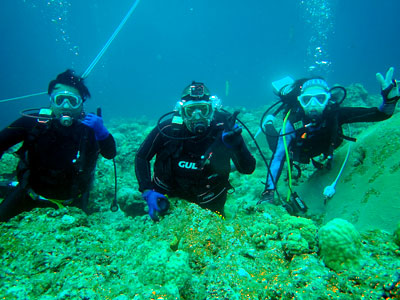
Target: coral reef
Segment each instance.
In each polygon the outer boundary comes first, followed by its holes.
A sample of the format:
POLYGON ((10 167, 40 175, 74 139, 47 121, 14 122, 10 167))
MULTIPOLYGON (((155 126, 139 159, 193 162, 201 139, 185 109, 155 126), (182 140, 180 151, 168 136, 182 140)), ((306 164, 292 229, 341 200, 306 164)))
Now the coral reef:
POLYGON ((399 247, 400 245, 400 223, 399 223, 394 231, 393 238, 394 236, 394 241, 399 247))
MULTIPOLYGON (((363 235, 361 250, 365 261, 359 271, 347 270, 337 272, 325 267, 318 253, 318 239, 316 235, 316 224, 311 220, 290 216, 282 208, 266 204, 260 205, 253 210, 241 211, 235 219, 224 219, 213 213, 179 199, 171 199, 171 211, 157 223, 152 222, 148 216, 127 217, 121 212, 114 213, 107 211, 94 213, 88 216, 77 208, 55 209, 36 209, 31 212, 22 214, 7 223, 0 224, 0 253, 2 262, 0 292, 7 299, 197 299, 350 299, 369 295, 371 299, 377 299, 384 292, 383 288, 395 279, 395 271, 400 269, 399 253, 389 234, 378 231, 363 235), (262 247, 251 234, 258 225, 268 222, 266 245, 262 247)), ((396 285, 391 291, 391 296, 400 291, 396 285)))
MULTIPOLYGON (((77 208, 69 207, 62 209, 42 208, 23 213, 6 223, 0 223, 0 294, 5 299, 113 299, 117 300, 184 299, 196 300, 213 299, 299 299, 365 299, 394 298, 400 296, 399 278, 400 266, 399 229, 393 234, 378 228, 357 233, 345 220, 324 225, 322 215, 291 216, 281 207, 268 204, 255 205, 263 188, 266 172, 259 154, 255 153, 258 160, 256 171, 250 177, 232 172, 231 183, 237 189, 228 198, 225 218, 178 198, 170 198, 171 206, 170 211, 155 224, 148 216, 134 174, 134 153, 155 122, 144 120, 115 120, 108 127, 115 137, 118 147, 117 165, 119 190, 118 201, 121 209, 113 214, 109 209, 114 193, 114 178, 112 161, 99 158, 91 200, 91 214, 87 215, 77 208)), ((252 111, 241 109, 240 118, 255 134, 260 116, 265 111, 265 107, 252 111)), ((1 174, 12 173, 17 160, 12 154, 6 153, 0 163, 1 174)), ((302 165, 304 183, 313 175, 314 169, 302 165)), ((254 153, 254 143, 244 134, 246 141, 254 153)), ((283 195, 287 184, 281 179, 280 190, 283 195)), ((371 157, 360 154, 359 159, 366 161, 371 157)), ((264 148, 267 158, 272 154, 264 148)), ((358 93, 364 91, 358 86, 358 93)))
POLYGON ((360 250, 361 242, 360 235, 352 224, 345 220, 336 218, 330 221, 319 230, 319 241, 320 253, 325 264, 329 267, 336 271, 358 267, 360 256, 360 250))

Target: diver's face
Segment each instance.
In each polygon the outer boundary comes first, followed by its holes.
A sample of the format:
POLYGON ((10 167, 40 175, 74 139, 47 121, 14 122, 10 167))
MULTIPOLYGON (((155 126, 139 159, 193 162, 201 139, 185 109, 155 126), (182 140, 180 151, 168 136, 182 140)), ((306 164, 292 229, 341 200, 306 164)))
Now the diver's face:
POLYGON ((83 109, 83 101, 80 96, 79 91, 75 88, 67 85, 61 84, 57 84, 52 92, 50 96, 50 105, 53 112, 57 119, 59 119, 62 125, 66 126, 70 126, 74 120, 80 119, 83 109))
POLYGON ((300 96, 298 96, 298 100, 304 111, 307 116, 313 118, 321 116, 327 105, 331 95, 326 90, 319 86, 311 86, 304 90, 300 96))
POLYGON ((210 101, 186 101, 182 106, 182 117, 187 128, 193 133, 198 135, 202 134, 206 131, 209 126, 214 114, 212 105, 210 101))

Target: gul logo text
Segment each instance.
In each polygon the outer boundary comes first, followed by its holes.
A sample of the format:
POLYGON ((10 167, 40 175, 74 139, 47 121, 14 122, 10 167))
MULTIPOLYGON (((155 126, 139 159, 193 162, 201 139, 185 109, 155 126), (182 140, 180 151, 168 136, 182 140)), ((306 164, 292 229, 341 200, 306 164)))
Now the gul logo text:
POLYGON ((181 168, 190 169, 197 170, 198 168, 196 167, 196 163, 192 162, 179 161, 178 166, 181 168))

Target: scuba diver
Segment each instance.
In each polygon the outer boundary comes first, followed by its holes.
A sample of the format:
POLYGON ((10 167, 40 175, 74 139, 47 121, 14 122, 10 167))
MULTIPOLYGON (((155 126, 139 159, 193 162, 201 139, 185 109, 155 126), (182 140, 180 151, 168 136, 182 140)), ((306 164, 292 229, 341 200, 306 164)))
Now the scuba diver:
POLYGON ((19 162, 16 172, 18 183, 5 198, 0 205, 0 221, 6 221, 22 212, 31 210, 36 207, 50 207, 59 208, 66 205, 78 207, 87 213, 87 208, 90 189, 93 180, 96 163, 99 154, 108 159, 114 158, 116 154, 116 148, 114 139, 103 124, 102 118, 94 114, 84 114, 83 104, 90 96, 89 90, 85 85, 82 78, 78 76, 71 70, 66 70, 49 83, 48 92, 50 99, 50 108, 44 108, 37 112, 28 114, 23 112, 23 116, 4 129, 0 133, 0 159, 6 150, 18 143, 23 142, 22 146, 16 152, 19 158, 19 162))
POLYGON ((223 216, 227 193, 232 187, 229 182, 229 174, 231 170, 231 159, 238 172, 245 174, 251 174, 255 169, 255 159, 250 153, 245 144, 241 134, 242 128, 235 123, 238 112, 232 114, 222 111, 219 107, 218 98, 210 95, 209 89, 202 83, 194 81, 185 88, 174 112, 168 113, 161 117, 157 125, 146 138, 137 152, 135 160, 135 170, 142 196, 148 204, 150 217, 154 220, 158 220, 157 214, 163 215, 169 208, 169 203, 165 195, 182 198, 198 205, 203 208, 212 210, 223 216), (150 162, 155 155, 153 178, 151 177, 150 162), (164 121, 161 120, 168 115, 173 115, 164 121))
POLYGON ((282 104, 273 115, 283 110, 285 116, 282 129, 278 135, 272 124, 273 116, 269 116, 263 120, 268 111, 264 115, 261 121, 263 131, 267 136, 267 140, 273 153, 264 190, 258 203, 267 202, 274 204, 279 204, 274 197, 277 185, 285 160, 291 162, 288 168, 289 180, 289 196, 291 192, 295 199, 288 198, 286 202, 281 200, 285 208, 290 212, 306 211, 307 207, 291 189, 290 171, 293 161, 308 164, 311 160, 316 168, 331 168, 332 159, 334 150, 342 143, 343 139, 356 140, 343 135, 342 124, 361 122, 374 122, 386 120, 393 115, 399 96, 399 87, 393 76, 394 69, 390 68, 384 78, 381 73, 376 74, 377 79, 381 85, 383 102, 379 108, 349 107, 339 107, 346 96, 346 90, 339 86, 329 87, 325 80, 321 78, 314 78, 300 79, 296 81, 283 79, 283 85, 276 81, 278 88, 273 85, 280 99, 278 103, 282 104), (322 162, 315 161, 314 158, 322 154, 322 162))

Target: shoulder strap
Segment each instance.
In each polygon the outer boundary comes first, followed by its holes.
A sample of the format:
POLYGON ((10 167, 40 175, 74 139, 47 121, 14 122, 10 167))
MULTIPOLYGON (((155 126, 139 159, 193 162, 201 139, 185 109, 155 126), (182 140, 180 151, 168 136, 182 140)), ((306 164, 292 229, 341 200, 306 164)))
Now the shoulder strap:
POLYGON ((183 146, 183 140, 180 138, 183 138, 184 134, 183 124, 179 123, 175 123, 171 121, 171 132, 168 134, 172 137, 166 141, 162 150, 158 155, 158 160, 162 161, 174 155, 178 155, 181 153, 183 146), (178 139, 173 139, 176 138, 178 139))
POLYGON ((46 130, 47 125, 43 123, 36 123, 32 128, 28 133, 28 134, 22 145, 15 153, 21 160, 26 160, 25 154, 29 147, 33 145, 41 134, 43 134, 43 131, 46 130))

